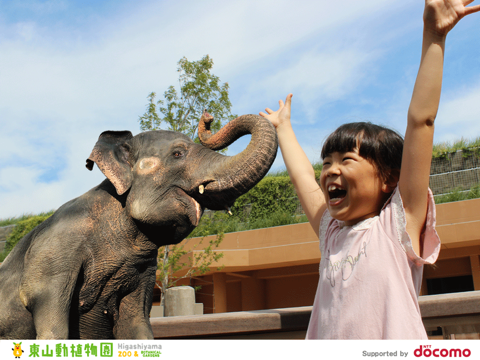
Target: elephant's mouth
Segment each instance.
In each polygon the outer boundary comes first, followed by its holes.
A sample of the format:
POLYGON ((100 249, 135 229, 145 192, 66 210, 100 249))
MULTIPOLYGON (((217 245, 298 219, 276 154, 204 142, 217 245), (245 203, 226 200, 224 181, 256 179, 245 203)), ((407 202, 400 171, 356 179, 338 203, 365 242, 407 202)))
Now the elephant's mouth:
MULTIPOLYGON (((212 210, 222 210, 226 208, 226 205, 219 204, 224 202, 218 199, 220 194, 218 190, 211 191, 211 185, 215 186, 217 181, 213 179, 208 179, 197 182, 191 186, 187 188, 183 186, 178 186, 178 188, 186 197, 190 198, 190 202, 196 210, 197 217, 199 221, 198 215, 202 215, 205 208, 212 210), (211 205, 216 204, 213 206, 211 205)), ((193 220, 192 223, 196 224, 193 220)))
POLYGON ((212 210, 225 210, 230 211, 230 208, 235 200, 236 196, 229 196, 228 191, 221 190, 217 180, 210 178, 197 183, 193 187, 188 190, 179 188, 180 191, 185 194, 190 204, 189 208, 195 209, 195 211, 189 211, 188 215, 191 222, 194 226, 198 226, 201 217, 205 208, 212 210))
POLYGON ((200 219, 203 214, 203 209, 204 207, 192 196, 192 194, 187 193, 185 190, 178 188, 178 191, 182 193, 186 199, 187 203, 188 201, 187 208, 188 208, 187 215, 190 221, 195 227, 198 226, 200 219))
POLYGON ((207 208, 211 210, 225 210, 229 211, 235 200, 239 196, 235 192, 237 188, 230 186, 226 186, 224 180, 223 182, 218 180, 209 178, 194 185, 189 191, 185 191, 188 195, 201 205, 202 209, 207 208))

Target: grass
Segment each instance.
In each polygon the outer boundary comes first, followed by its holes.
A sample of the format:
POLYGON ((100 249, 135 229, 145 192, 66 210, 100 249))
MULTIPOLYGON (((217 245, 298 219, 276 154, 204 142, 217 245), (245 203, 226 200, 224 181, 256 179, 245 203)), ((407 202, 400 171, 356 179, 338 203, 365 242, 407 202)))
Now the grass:
POLYGON ((480 184, 479 184, 466 191, 459 190, 461 189, 456 189, 450 193, 445 194, 434 197, 436 204, 440 204, 449 202, 453 202, 467 200, 480 198, 480 184))
POLYGON ((3 219, 0 219, 0 227, 11 225, 15 225, 19 223, 21 221, 27 220, 33 217, 40 216, 48 216, 53 214, 55 210, 53 210, 46 212, 42 212, 38 214, 24 214, 20 216, 16 217, 12 217, 3 219))
POLYGON ((448 142, 444 142, 435 144, 433 146, 432 158, 442 158, 446 157, 450 153, 454 153, 459 150, 466 151, 474 151, 479 152, 480 144, 480 137, 472 139, 468 139, 462 138, 452 143, 448 142))

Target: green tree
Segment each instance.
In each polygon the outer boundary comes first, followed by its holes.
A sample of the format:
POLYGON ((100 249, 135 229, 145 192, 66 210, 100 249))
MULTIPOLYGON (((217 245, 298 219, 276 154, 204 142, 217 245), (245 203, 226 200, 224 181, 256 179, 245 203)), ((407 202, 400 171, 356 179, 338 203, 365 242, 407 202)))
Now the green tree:
POLYGON ((198 122, 205 108, 214 118, 211 128, 213 132, 219 130, 224 123, 234 119, 236 115, 231 114, 231 104, 228 93, 229 89, 228 83, 221 83, 219 78, 210 72, 214 61, 206 54, 201 60, 189 62, 185 56, 178 62, 179 82, 179 92, 174 86, 170 86, 164 93, 164 99, 156 100, 156 93, 152 92, 147 97, 149 101, 146 111, 139 119, 140 127, 143 131, 160 129, 161 125, 166 125, 167 129, 183 133, 193 139, 197 137, 198 122))

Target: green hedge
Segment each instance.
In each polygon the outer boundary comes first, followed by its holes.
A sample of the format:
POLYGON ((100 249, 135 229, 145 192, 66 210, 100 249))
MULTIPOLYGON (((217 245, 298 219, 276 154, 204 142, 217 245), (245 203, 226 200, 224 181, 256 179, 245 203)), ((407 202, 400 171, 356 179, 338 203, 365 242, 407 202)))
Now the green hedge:
MULTIPOLYGON (((268 217, 277 212, 293 215, 295 214, 299 203, 294 187, 289 176, 268 176, 263 179, 253 188, 247 193, 237 199, 232 209, 233 214, 239 217, 244 221, 249 221, 261 219, 268 217)), ((320 175, 321 169, 317 169, 314 176, 318 179, 320 175)))
POLYGON ((278 211, 293 214, 297 207, 296 195, 295 190, 288 176, 280 177, 267 177, 263 179, 253 188, 247 193, 238 198, 232 208, 232 212, 235 216, 239 216, 244 221, 248 219, 258 219, 268 217, 269 215, 278 211))
POLYGON ((6 244, 3 253, 0 253, 0 262, 2 262, 14 247, 20 240, 37 226, 52 215, 54 211, 44 214, 28 216, 29 215, 24 215, 20 220, 15 222, 16 226, 6 239, 6 244))

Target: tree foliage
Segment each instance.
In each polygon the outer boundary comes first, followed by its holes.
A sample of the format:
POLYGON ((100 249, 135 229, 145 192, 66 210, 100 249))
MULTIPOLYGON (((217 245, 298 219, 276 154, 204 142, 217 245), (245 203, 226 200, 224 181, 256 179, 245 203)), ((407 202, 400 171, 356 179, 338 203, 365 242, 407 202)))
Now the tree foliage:
MULTIPOLYGON (((210 266, 215 262, 217 262, 222 258, 224 254, 215 250, 223 240, 224 234, 220 233, 214 238, 209 240, 207 245, 202 247, 206 237, 202 237, 200 241, 189 251, 185 250, 185 246, 188 242, 188 239, 176 245, 168 245, 159 249, 158 264, 159 273, 158 278, 160 278, 162 295, 161 304, 164 305, 164 296, 165 290, 176 285, 179 280, 203 275, 210 270, 210 266), (184 269, 187 269, 186 273, 180 276, 175 277, 172 275, 184 269), (201 247, 201 251, 196 249, 201 247)), ((220 271, 224 266, 216 268, 220 271)))
POLYGON ((189 62, 185 56, 178 62, 179 84, 179 92, 172 84, 164 93, 164 99, 156 100, 156 92, 149 93, 146 112, 139 119, 140 127, 143 131, 160 129, 163 125, 169 130, 181 132, 193 139, 196 139, 199 119, 206 108, 214 118, 211 128, 213 132, 218 131, 224 123, 237 117, 231 113, 231 104, 228 93, 229 89, 228 83, 221 83, 219 77, 211 73, 214 61, 206 54, 201 60, 189 62))

